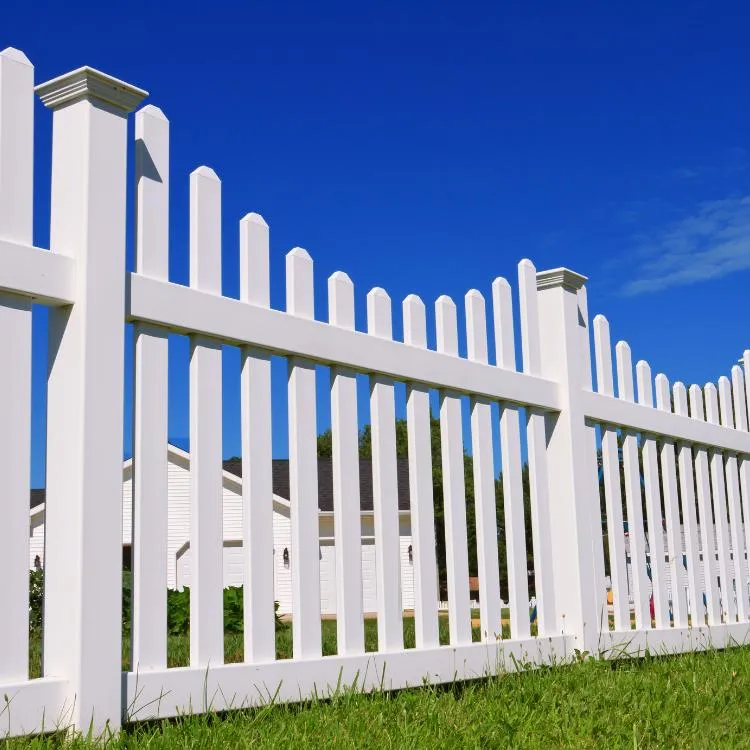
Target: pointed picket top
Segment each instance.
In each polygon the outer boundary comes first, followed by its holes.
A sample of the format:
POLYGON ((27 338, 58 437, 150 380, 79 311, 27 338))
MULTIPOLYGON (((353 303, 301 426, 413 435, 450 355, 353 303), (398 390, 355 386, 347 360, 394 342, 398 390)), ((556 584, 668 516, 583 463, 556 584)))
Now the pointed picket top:
POLYGON ((426 325, 426 309, 424 303, 418 295, 410 294, 402 302, 404 333, 404 343, 416 347, 423 348, 427 348, 426 325))
POLYGON ((748 431, 748 420, 745 384, 743 369, 740 365, 734 365, 731 370, 732 380, 732 390, 736 428, 743 431, 748 431))
POLYGON ((210 167, 202 166, 192 172, 190 178, 190 286, 216 294, 221 294, 221 183, 215 172, 210 167))
POLYGON ((634 402, 632 356, 631 349, 628 343, 624 341, 619 341, 615 347, 618 384, 618 392, 619 398, 632 402, 634 402))
POLYGON ((22 50, 12 47, 8 47, 0 51, 0 58, 1 58, 10 62, 21 64, 33 67, 32 63, 22 50))
POLYGON ((734 421, 732 397, 731 383, 726 376, 720 376, 718 383, 721 424, 725 427, 734 428, 734 421))
POLYGON ((288 312, 293 315, 309 319, 314 319, 314 295, 313 260, 306 250, 296 246, 286 254, 286 307, 288 312))
POLYGON ((483 295, 477 289, 472 289, 465 296, 466 325, 467 335, 467 353, 470 360, 476 361, 484 364, 488 363, 487 329, 486 320, 486 307, 483 295))
POLYGON ((716 424, 720 424, 717 387, 714 383, 707 383, 704 388, 706 419, 709 423, 716 424))
POLYGON ((329 324, 350 330, 354 330, 355 326, 354 284, 346 272, 336 271, 329 277, 328 284, 329 324))
POLYGON ((674 408, 675 414, 686 417, 689 417, 688 406, 687 389, 683 382, 678 381, 673 384, 672 390, 674 401, 674 408))
POLYGON ((527 373, 537 375, 541 374, 541 353, 538 302, 537 277, 536 266, 528 259, 523 259, 518 265, 519 298, 523 370, 527 373))
POLYGON ((436 300, 436 306, 437 350, 443 353, 458 356, 457 311, 455 303, 448 295, 442 295, 436 300))
POLYGON ((505 369, 516 370, 515 346, 513 326, 512 293, 508 280, 502 277, 497 277, 492 284, 493 314, 493 323, 495 338, 495 351, 496 365, 505 369))
POLYGON ((697 384, 693 384, 689 388, 690 416, 693 419, 700 421, 705 421, 704 402, 702 389, 697 384))
POLYGON ((657 408, 662 411, 671 411, 670 392, 669 380, 665 374, 659 372, 655 379, 655 384, 657 408))
POLYGON ((650 366, 646 361, 640 360, 636 366, 636 374, 638 403, 653 408, 654 404, 653 393, 652 374, 650 366))
POLYGON ((152 104, 147 104, 136 112, 136 116, 147 117, 165 121, 169 121, 165 114, 159 107, 152 104))
POLYGON ((261 215, 257 213, 248 213, 240 221, 240 300, 266 308, 270 306, 270 271, 269 248, 269 227, 261 215))
POLYGON ((605 316, 599 314, 594 317, 593 322, 596 375, 598 392, 610 396, 614 396, 614 383, 610 331, 609 323, 605 316))
POLYGON ((217 174, 212 168, 205 165, 202 165, 197 168, 191 172, 191 177, 208 179, 220 182, 219 178, 217 174))
POLYGON ((742 363, 743 373, 745 390, 744 397, 748 413, 748 429, 750 429, 750 350, 746 350, 743 352, 742 363))
POLYGON ((0 147, 0 238, 31 244, 33 232, 34 77, 34 67, 22 52, 14 48, 7 48, 0 55, 0 147))
POLYGON ((152 105, 147 105, 136 112, 135 119, 136 237, 136 272, 165 281, 169 278, 169 256, 170 124, 160 109, 152 105))
POLYGON ((241 223, 245 223, 258 225, 263 227, 268 228, 268 224, 265 220, 262 215, 256 212, 249 212, 241 219, 241 223))
POLYGON ((379 287, 374 287, 367 295, 367 307, 368 333, 375 336, 388 339, 392 338, 392 316, 391 301, 390 297, 385 290, 379 287))

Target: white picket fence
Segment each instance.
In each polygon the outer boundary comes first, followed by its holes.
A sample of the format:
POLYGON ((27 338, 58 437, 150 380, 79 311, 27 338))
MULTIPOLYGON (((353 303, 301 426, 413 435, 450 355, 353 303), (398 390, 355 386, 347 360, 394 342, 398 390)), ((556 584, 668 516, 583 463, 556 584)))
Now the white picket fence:
POLYGON ((584 277, 563 268, 539 273, 528 260, 518 266, 523 369, 516 369, 511 287, 503 278, 491 285, 495 356, 489 354, 485 300, 475 289, 465 295, 467 357, 459 356, 457 307, 447 296, 436 300, 437 350, 428 349, 425 306, 414 294, 403 301, 404 342, 393 340, 391 300, 381 288, 367 294, 367 333, 355 330, 353 282, 340 271, 329 279, 329 322, 314 320, 313 263, 306 251, 294 248, 286 257, 286 311, 269 307, 269 226, 255 213, 239 222, 241 299, 222 297, 220 265, 221 184, 214 171, 202 166, 190 175, 190 286, 168 281, 169 122, 159 109, 148 105, 136 113, 136 271, 125 272, 127 119, 146 93, 91 69, 78 70, 37 87, 36 92, 54 113, 50 250, 32 246, 33 68, 23 54, 11 49, 0 53, 0 410, 0 696, 0 734, 17 735, 71 725, 98 733, 127 721, 325 696, 345 685, 368 691, 450 681, 569 659, 576 648, 605 657, 743 643, 750 629, 747 575, 750 449, 747 414, 748 392, 741 367, 703 389, 657 378, 639 361, 635 388, 629 345, 616 345, 617 397, 608 322, 595 317, 593 369, 584 277), (167 332, 190 336, 191 550, 190 666, 167 669, 167 332), (245 591, 244 663, 225 665, 222 614, 221 415, 222 343, 241 347, 241 381, 245 591), (29 679, 28 578, 32 302, 49 306, 47 477, 43 677, 29 679), (293 659, 276 660, 272 547, 270 354, 287 356, 293 600, 293 659), (315 364, 330 366, 337 591, 337 655, 322 657, 319 582, 315 364), (357 436, 357 372, 370 377, 378 606, 378 651, 364 651, 357 436), (125 322, 135 323, 134 490, 132 670, 121 672, 121 498, 125 322), (404 648, 400 591, 393 383, 406 382, 414 578, 416 648, 404 648), (439 645, 429 390, 439 390, 450 644, 439 645), (472 641, 461 402, 469 396, 480 596, 481 640, 472 641), (501 591, 493 450, 493 404, 498 404, 508 588, 501 591), (532 635, 522 490, 522 431, 529 463, 537 635, 532 635), (666 567, 680 564, 683 528, 688 566, 687 590, 666 601, 666 567), (597 451, 602 446, 609 559, 604 559, 597 451), (629 605, 624 526, 629 528, 634 623, 629 605), (645 562, 648 537, 656 623, 652 627, 645 562), (701 536, 714 514, 716 519, 717 554, 698 554, 714 546, 701 536), (501 637, 501 601, 510 607, 510 638, 501 637), (611 579, 613 624, 607 618, 605 571, 611 579), (733 557, 740 562, 742 582, 732 581, 733 557), (620 491, 621 465, 625 476, 625 519, 620 491), (641 473, 645 489, 646 519, 641 504, 641 473), (667 534, 662 536, 662 493, 667 534))

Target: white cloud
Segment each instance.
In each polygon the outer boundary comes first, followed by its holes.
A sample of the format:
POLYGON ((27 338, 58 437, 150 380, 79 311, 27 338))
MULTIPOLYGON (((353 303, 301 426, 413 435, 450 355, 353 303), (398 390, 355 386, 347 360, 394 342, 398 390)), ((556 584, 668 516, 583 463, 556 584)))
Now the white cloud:
POLYGON ((632 270, 633 278, 622 286, 622 292, 627 295, 634 295, 662 290, 669 287, 687 285, 722 277, 738 271, 750 270, 750 196, 707 202, 700 205, 696 213, 674 223, 666 230, 654 236, 643 238, 637 253, 635 266, 632 270))

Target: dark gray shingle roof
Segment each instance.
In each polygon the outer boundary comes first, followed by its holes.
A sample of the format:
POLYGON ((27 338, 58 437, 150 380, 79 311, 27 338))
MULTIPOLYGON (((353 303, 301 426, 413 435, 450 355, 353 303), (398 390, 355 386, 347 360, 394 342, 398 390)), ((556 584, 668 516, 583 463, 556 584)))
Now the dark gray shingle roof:
MULTIPOLYGON (((333 512, 333 477, 332 459, 318 459, 318 490, 319 510, 326 512, 333 512)), ((372 463, 371 459, 359 459, 360 511, 373 511, 373 486, 372 463)), ((288 500, 290 495, 289 486, 289 461, 285 459, 276 459, 272 461, 273 483, 273 493, 288 500)), ((410 509, 408 459, 397 459, 398 508, 405 511, 410 509)), ((224 470, 238 477, 242 477, 242 462, 238 457, 223 461, 224 470)), ((44 488, 30 490, 30 507, 33 508, 45 502, 46 492, 44 488)))
MULTIPOLYGON (((333 511, 333 468, 331 459, 318 459, 318 501, 320 510, 326 512, 333 511)), ((373 511, 373 484, 372 463, 371 459, 359 459, 360 511, 373 511)), ((273 485, 273 493, 285 499, 289 499, 289 461, 285 459, 276 459, 272 461, 273 485)), ((398 510, 410 510, 408 459, 397 459, 398 510)), ((239 477, 243 476, 241 459, 233 458, 224 461, 224 470, 239 477)))

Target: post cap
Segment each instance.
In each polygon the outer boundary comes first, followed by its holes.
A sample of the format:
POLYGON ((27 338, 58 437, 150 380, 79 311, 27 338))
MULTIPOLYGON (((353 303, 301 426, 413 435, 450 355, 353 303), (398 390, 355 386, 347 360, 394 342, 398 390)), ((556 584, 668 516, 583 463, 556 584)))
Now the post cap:
POLYGON ((148 96, 147 92, 90 67, 85 66, 36 86, 35 91, 47 107, 54 110, 72 103, 84 100, 106 104, 117 109, 126 114, 134 110, 144 98, 148 96))
POLYGON ((569 291, 577 292, 588 281, 586 277, 563 267, 540 272, 536 273, 537 285, 537 289, 540 290, 561 287, 569 291))

